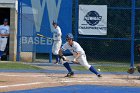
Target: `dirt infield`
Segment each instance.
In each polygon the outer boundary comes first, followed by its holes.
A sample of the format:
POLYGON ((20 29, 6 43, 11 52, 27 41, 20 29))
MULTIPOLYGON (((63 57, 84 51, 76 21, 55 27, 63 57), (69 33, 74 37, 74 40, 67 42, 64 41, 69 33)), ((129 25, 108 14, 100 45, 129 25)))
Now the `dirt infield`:
POLYGON ((100 85, 117 86, 140 86, 140 78, 139 76, 117 75, 103 74, 103 76, 102 78, 98 78, 93 74, 76 74, 74 77, 70 78, 64 78, 65 74, 61 74, 39 73, 0 73, 0 92, 4 92, 18 90, 32 89, 36 88, 53 87, 60 86, 77 85, 87 84, 88 85, 100 85))

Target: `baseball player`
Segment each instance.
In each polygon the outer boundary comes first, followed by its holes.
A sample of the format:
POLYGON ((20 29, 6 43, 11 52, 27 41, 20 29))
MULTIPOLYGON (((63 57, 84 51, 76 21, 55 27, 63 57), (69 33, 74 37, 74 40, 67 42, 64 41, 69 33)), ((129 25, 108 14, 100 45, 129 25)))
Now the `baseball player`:
POLYGON ((6 47, 7 42, 9 34, 9 28, 8 23, 8 19, 4 19, 4 24, 2 25, 0 25, 0 61, 6 47))
POLYGON ((67 41, 62 47, 59 51, 59 53, 60 57, 64 60, 63 63, 64 67, 68 70, 68 75, 67 73, 66 77, 70 77, 74 75, 74 73, 71 68, 68 62, 69 62, 65 56, 64 57, 62 52, 66 50, 71 50, 69 51, 73 54, 73 58, 74 56, 73 62, 77 63, 77 62, 89 70, 94 73, 99 77, 102 77, 101 74, 99 74, 93 66, 89 65, 87 61, 85 52, 81 46, 75 41, 74 42, 74 38, 72 34, 71 33, 67 34, 66 39, 67 41))
POLYGON ((56 64, 60 63, 60 60, 58 52, 59 52, 62 42, 61 38, 62 34, 61 29, 57 24, 58 23, 53 22, 52 24, 54 28, 53 35, 53 41, 52 52, 56 57, 56 63, 55 61, 56 64))

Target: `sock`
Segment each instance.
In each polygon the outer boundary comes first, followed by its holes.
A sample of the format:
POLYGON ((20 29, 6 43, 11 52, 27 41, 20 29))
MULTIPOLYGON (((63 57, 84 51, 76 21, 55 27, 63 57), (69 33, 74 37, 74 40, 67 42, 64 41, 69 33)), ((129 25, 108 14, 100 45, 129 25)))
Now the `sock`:
POLYGON ((56 62, 60 62, 60 60, 59 55, 56 55, 56 62))
POLYGON ((3 54, 3 51, 0 51, 0 59, 3 54))
POLYGON ((72 72, 72 70, 68 62, 67 62, 63 64, 68 71, 68 72, 72 72))
POLYGON ((92 65, 89 69, 89 70, 97 75, 99 75, 99 74, 93 66, 92 65))

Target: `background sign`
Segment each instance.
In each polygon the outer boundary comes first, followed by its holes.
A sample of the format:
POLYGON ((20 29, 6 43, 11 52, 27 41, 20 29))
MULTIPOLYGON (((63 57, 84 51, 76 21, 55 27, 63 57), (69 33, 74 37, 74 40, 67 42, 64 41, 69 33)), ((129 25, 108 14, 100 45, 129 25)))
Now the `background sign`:
POLYGON ((107 35, 107 6, 105 5, 79 5, 79 30, 78 28, 79 34, 84 35, 107 35))
POLYGON ((65 42, 65 38, 67 33, 71 33, 72 31, 72 0, 19 0, 19 5, 20 5, 19 9, 20 9, 19 17, 21 17, 19 21, 19 27, 20 37, 19 37, 21 45, 21 51, 24 52, 30 52, 34 51, 38 53, 50 53, 52 49, 52 42, 51 40, 40 37, 38 37, 37 34, 41 34, 47 37, 48 37, 52 38, 52 34, 53 28, 52 23, 53 21, 57 22, 60 27, 62 31, 62 36, 63 42, 65 42))

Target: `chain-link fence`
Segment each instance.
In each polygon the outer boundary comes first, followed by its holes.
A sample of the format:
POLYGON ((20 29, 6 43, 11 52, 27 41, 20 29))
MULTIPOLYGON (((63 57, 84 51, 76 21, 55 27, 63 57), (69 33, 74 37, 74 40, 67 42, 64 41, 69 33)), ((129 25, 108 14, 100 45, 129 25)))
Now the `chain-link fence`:
MULTIPOLYGON (((140 62, 140 57, 136 48, 136 47, 140 42, 140 37, 139 39, 140 31, 140 10, 140 1, 138 0, 128 0, 80 0, 71 0, 73 1, 72 14, 72 31, 75 37, 75 41, 76 39, 78 41, 85 51, 87 56, 88 61, 94 64, 100 65, 101 66, 106 65, 111 67, 115 67, 118 63, 120 68, 124 71, 130 67, 130 65, 133 66, 140 62), (107 5, 107 35, 100 36, 96 35, 92 35, 86 36, 78 34, 78 5, 107 5), (121 68, 121 67, 125 67, 126 69, 121 68)), ((45 62, 46 62, 46 60, 51 58, 49 54, 50 53, 37 53, 39 52, 35 53, 36 57, 36 61, 45 62)), ((25 19, 28 21, 25 23, 33 23, 34 20, 33 17, 29 17, 28 15, 24 15, 23 11, 18 12, 22 15, 23 19, 25 19)), ((41 25, 42 30, 48 30, 47 26, 41 25)), ((19 30, 24 27, 22 26, 24 25, 19 25, 19 30)), ((19 7, 25 7, 24 3, 23 5, 19 7)), ((107 70, 111 72, 112 71, 107 69, 109 68, 106 68, 107 70)), ((26 5, 29 6, 31 5, 26 5)), ((30 26, 32 25, 27 25, 30 26)), ((35 29, 34 27, 33 30, 35 29)))
MULTIPOLYGON (((139 13, 140 5, 139 6, 140 1, 138 0, 136 0, 136 4, 134 0, 89 0, 87 1, 83 0, 79 0, 79 5, 107 5, 107 13, 108 11, 107 18, 107 35, 103 36, 96 36, 98 35, 90 36, 86 36, 78 34, 78 41, 84 49, 86 53, 88 61, 95 64, 103 66, 106 65, 111 67, 115 67, 119 64, 121 70, 126 72, 126 67, 127 69, 131 66, 129 65, 134 66, 138 63, 140 63, 140 58, 137 50, 136 47, 140 42, 139 41, 139 37, 140 31, 139 27, 140 27, 139 23, 139 19, 140 11, 139 13), (134 57, 134 61, 133 59, 134 57)), ((108 68, 104 67, 108 72, 111 72, 112 70, 108 68)))

